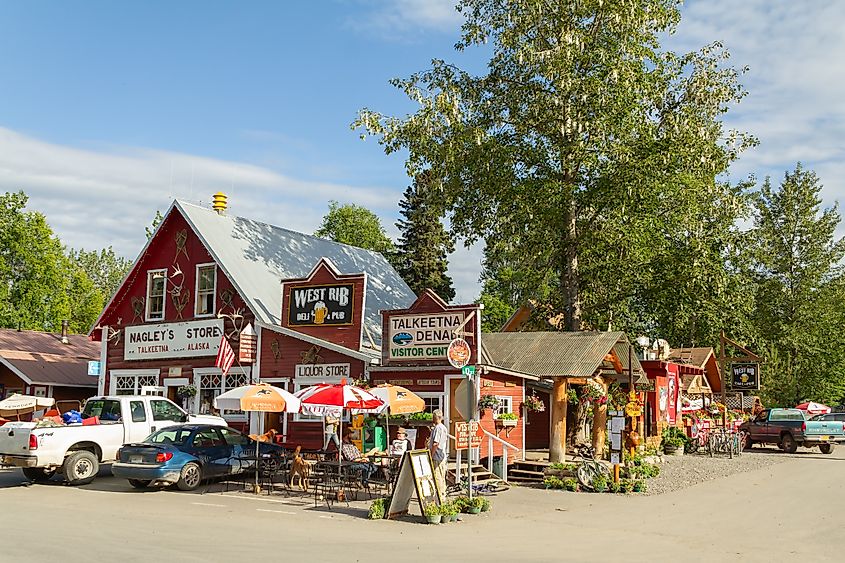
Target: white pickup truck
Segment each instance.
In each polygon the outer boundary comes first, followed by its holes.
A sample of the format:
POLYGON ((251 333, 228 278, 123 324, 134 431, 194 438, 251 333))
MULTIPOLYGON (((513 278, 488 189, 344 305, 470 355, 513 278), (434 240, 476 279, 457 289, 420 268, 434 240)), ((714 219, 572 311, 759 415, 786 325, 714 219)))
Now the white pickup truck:
POLYGON ((84 420, 95 420, 96 424, 75 424, 53 427, 37 427, 35 422, 9 422, 0 427, 0 464, 21 467, 26 477, 34 481, 48 480, 59 470, 70 485, 89 484, 97 475, 100 463, 114 461, 118 450, 125 443, 140 442, 153 432, 164 427, 189 423, 201 423, 226 426, 225 420, 215 416, 190 415, 166 398, 154 396, 100 396, 87 399, 82 414, 84 420))

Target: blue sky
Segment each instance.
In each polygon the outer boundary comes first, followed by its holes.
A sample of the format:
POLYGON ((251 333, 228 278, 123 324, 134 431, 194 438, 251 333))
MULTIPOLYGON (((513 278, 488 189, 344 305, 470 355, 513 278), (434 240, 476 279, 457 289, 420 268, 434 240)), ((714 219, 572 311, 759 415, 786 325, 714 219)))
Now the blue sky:
MULTIPOLYGON (((399 197, 407 184, 401 156, 386 157, 373 139, 363 142, 348 127, 358 109, 366 106, 388 113, 402 113, 412 108, 387 80, 426 68, 431 57, 442 57, 473 70, 485 62, 480 53, 454 53, 460 19, 449 0, 329 0, 309 2, 203 2, 21 1, 0 0, 0 190, 24 189, 68 246, 92 248, 113 244, 120 253, 133 258, 143 245, 145 227, 157 209, 165 209, 172 197, 205 202, 218 189, 230 194, 232 212, 307 232, 314 231, 330 199, 360 203, 378 212, 393 235, 399 197)), ((728 115, 729 124, 760 136, 761 146, 743 157, 732 173, 780 176, 799 159, 820 172, 828 203, 840 198, 845 186, 845 112, 843 90, 845 83, 845 3, 777 0, 693 0, 684 7, 684 21, 669 45, 690 50, 718 38, 733 52, 733 64, 752 67, 744 81, 751 94, 728 115)), ((459 300, 475 299, 481 249, 460 250, 452 265, 459 300)))

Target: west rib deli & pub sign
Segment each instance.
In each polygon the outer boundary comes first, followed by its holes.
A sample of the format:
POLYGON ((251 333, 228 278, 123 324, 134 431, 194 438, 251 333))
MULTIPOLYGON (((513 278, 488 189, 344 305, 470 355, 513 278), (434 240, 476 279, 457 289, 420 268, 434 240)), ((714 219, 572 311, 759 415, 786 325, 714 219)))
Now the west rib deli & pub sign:
POLYGON ((353 323, 353 283, 338 284, 317 286, 313 285, 301 286, 291 286, 288 315, 288 326, 326 326, 349 325, 353 323))
POLYGON ((746 363, 735 363, 731 364, 731 382, 733 390, 760 390, 760 363, 744 362, 746 363))

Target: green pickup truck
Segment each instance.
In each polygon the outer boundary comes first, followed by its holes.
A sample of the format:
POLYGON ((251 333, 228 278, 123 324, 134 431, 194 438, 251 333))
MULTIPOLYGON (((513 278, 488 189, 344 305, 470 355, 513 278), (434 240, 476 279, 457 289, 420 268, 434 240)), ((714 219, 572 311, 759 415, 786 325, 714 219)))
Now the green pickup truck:
POLYGON ((816 420, 807 420, 804 411, 797 409, 776 409, 763 410, 757 417, 742 424, 740 430, 746 432, 745 445, 748 449, 755 444, 772 444, 789 453, 794 453, 799 446, 811 448, 818 446, 823 454, 831 454, 836 443, 845 441, 845 423, 838 421, 816 420))

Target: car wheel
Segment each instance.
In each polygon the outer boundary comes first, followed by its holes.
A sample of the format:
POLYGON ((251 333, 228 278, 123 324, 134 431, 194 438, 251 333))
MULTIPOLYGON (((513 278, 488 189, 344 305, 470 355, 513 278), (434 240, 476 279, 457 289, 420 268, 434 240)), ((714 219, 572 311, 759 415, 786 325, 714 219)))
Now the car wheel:
POLYGON ((34 468, 22 468, 24 476, 31 481, 40 482, 45 482, 50 480, 56 473, 56 469, 34 468))
POLYGON ((179 481, 177 483, 178 488, 183 491, 191 491, 196 489, 200 484, 202 480, 202 472, 199 464, 192 462, 188 462, 181 470, 179 481))
POLYGON ((133 487, 137 489, 145 489, 150 485, 151 481, 149 480, 128 479, 129 484, 133 487))
POLYGON ((790 433, 787 433, 782 436, 781 442, 783 450, 788 453, 793 454, 798 450, 798 444, 790 433))
POLYGON ((65 478, 69 484, 77 486, 90 483, 96 477, 99 470, 99 462, 96 456, 92 453, 85 450, 74 452, 67 457, 62 467, 65 478))
POLYGON ((821 444, 819 447, 822 454, 830 454, 833 452, 834 446, 833 444, 828 443, 826 444, 821 444))

